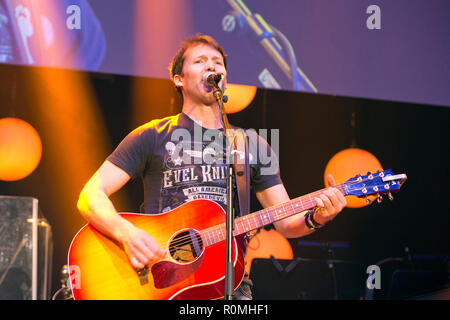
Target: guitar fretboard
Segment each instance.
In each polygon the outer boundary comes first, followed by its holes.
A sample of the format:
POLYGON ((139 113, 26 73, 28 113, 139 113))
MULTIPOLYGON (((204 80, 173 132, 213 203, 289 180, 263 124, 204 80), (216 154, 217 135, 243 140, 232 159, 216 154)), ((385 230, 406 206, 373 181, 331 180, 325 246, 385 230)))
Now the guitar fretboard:
MULTIPOLYGON (((260 210, 253 213, 235 219, 235 223, 233 235, 236 236, 259 228, 310 209, 316 206, 314 199, 320 196, 327 189, 323 189, 297 198, 296 198, 282 204, 260 210)), ((206 246, 209 246, 222 241, 225 241, 226 233, 225 223, 223 223, 218 225, 202 230, 201 234, 206 246)), ((344 184, 334 186, 345 195, 344 188, 344 184)))

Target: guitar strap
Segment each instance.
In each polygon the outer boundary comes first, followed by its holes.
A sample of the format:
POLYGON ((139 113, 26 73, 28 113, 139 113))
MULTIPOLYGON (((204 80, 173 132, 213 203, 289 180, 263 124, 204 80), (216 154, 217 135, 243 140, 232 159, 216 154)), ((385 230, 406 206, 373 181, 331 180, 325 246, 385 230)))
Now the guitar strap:
POLYGON ((249 156, 249 152, 248 137, 243 129, 235 129, 234 142, 235 146, 232 152, 234 157, 235 181, 236 185, 239 208, 240 216, 250 213, 250 175, 249 156))

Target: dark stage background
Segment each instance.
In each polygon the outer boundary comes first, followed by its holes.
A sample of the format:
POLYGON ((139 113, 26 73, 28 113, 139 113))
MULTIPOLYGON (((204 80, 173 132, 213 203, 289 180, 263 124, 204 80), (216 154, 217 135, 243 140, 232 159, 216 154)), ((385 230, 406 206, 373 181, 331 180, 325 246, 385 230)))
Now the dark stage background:
MULTIPOLYGON (((280 146, 279 155, 282 178, 291 197, 295 197, 323 188, 323 173, 328 160, 340 150, 348 148, 354 138, 357 146, 370 152, 378 158, 385 169, 390 168, 399 173, 407 173, 408 180, 392 202, 386 201, 357 209, 347 208, 326 227, 300 240, 307 241, 349 243, 349 248, 336 250, 335 258, 361 262, 367 266, 387 257, 403 257, 406 246, 414 253, 429 255, 450 255, 450 205, 448 200, 450 175, 449 169, 450 151, 448 140, 450 136, 450 109, 446 107, 286 91, 258 89, 255 99, 244 111, 230 115, 230 123, 246 128, 280 129, 280 146), (355 128, 351 127, 352 113, 355 117, 355 128)), ((65 263, 71 239, 85 223, 77 211, 76 202, 83 185, 94 172, 75 173, 68 162, 61 166, 58 138, 60 132, 45 130, 54 125, 46 118, 40 117, 35 106, 36 92, 46 92, 54 83, 44 82, 32 86, 29 81, 31 72, 40 68, 0 65, 0 118, 13 115, 33 125, 40 134, 43 144, 43 156, 37 169, 25 179, 14 182, 0 181, 0 195, 32 196, 39 199, 40 208, 52 227, 54 244, 52 293, 59 289, 59 271, 65 263), (14 82, 17 94, 13 97, 10 92, 14 82), (64 190, 64 181, 71 187, 64 190)), ((156 118, 180 112, 180 102, 169 80, 148 79, 119 75, 63 71, 69 73, 87 75, 88 84, 100 109, 101 126, 105 126, 108 140, 101 148, 104 158, 94 160, 89 166, 96 169, 127 133, 139 125, 156 118), (152 93, 137 101, 133 95, 133 85, 138 78, 146 84, 152 93), (145 111, 145 116, 137 117, 132 105, 140 105, 145 111)), ((141 181, 132 181, 112 197, 119 211, 137 211, 142 200, 141 181)), ((327 257, 326 249, 301 245, 297 239, 290 239, 295 257, 323 259, 327 257)), ((84 152, 86 157, 99 147, 93 142, 80 148, 67 148, 63 152, 84 152)), ((68 96, 53 103, 62 108, 68 100, 77 101, 77 96, 68 96)), ((83 128, 83 120, 75 113, 72 120, 75 127, 83 128)), ((71 134, 71 143, 81 140, 78 131, 71 134)), ((58 120, 58 108, 51 107, 48 112, 55 113, 58 120)), ((92 132, 80 130, 83 135, 91 136, 92 132)), ((259 208, 253 197, 253 211, 259 208)))

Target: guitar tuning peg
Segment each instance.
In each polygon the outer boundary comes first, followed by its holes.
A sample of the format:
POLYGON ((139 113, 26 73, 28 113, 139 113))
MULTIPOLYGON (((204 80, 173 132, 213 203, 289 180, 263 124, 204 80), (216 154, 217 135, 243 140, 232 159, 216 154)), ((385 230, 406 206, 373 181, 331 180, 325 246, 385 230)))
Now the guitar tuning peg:
POLYGON ((391 202, 394 198, 391 193, 388 193, 388 197, 390 201, 391 199, 391 202))
POLYGON ((383 198, 381 194, 378 194, 377 198, 377 202, 380 203, 383 201, 383 198))

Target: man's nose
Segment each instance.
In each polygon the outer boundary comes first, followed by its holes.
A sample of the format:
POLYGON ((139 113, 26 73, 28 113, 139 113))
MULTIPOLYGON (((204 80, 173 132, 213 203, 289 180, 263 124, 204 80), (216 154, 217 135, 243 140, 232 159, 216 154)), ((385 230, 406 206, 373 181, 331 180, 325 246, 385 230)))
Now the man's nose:
POLYGON ((213 62, 209 60, 206 63, 206 67, 207 71, 215 71, 215 66, 213 62))

